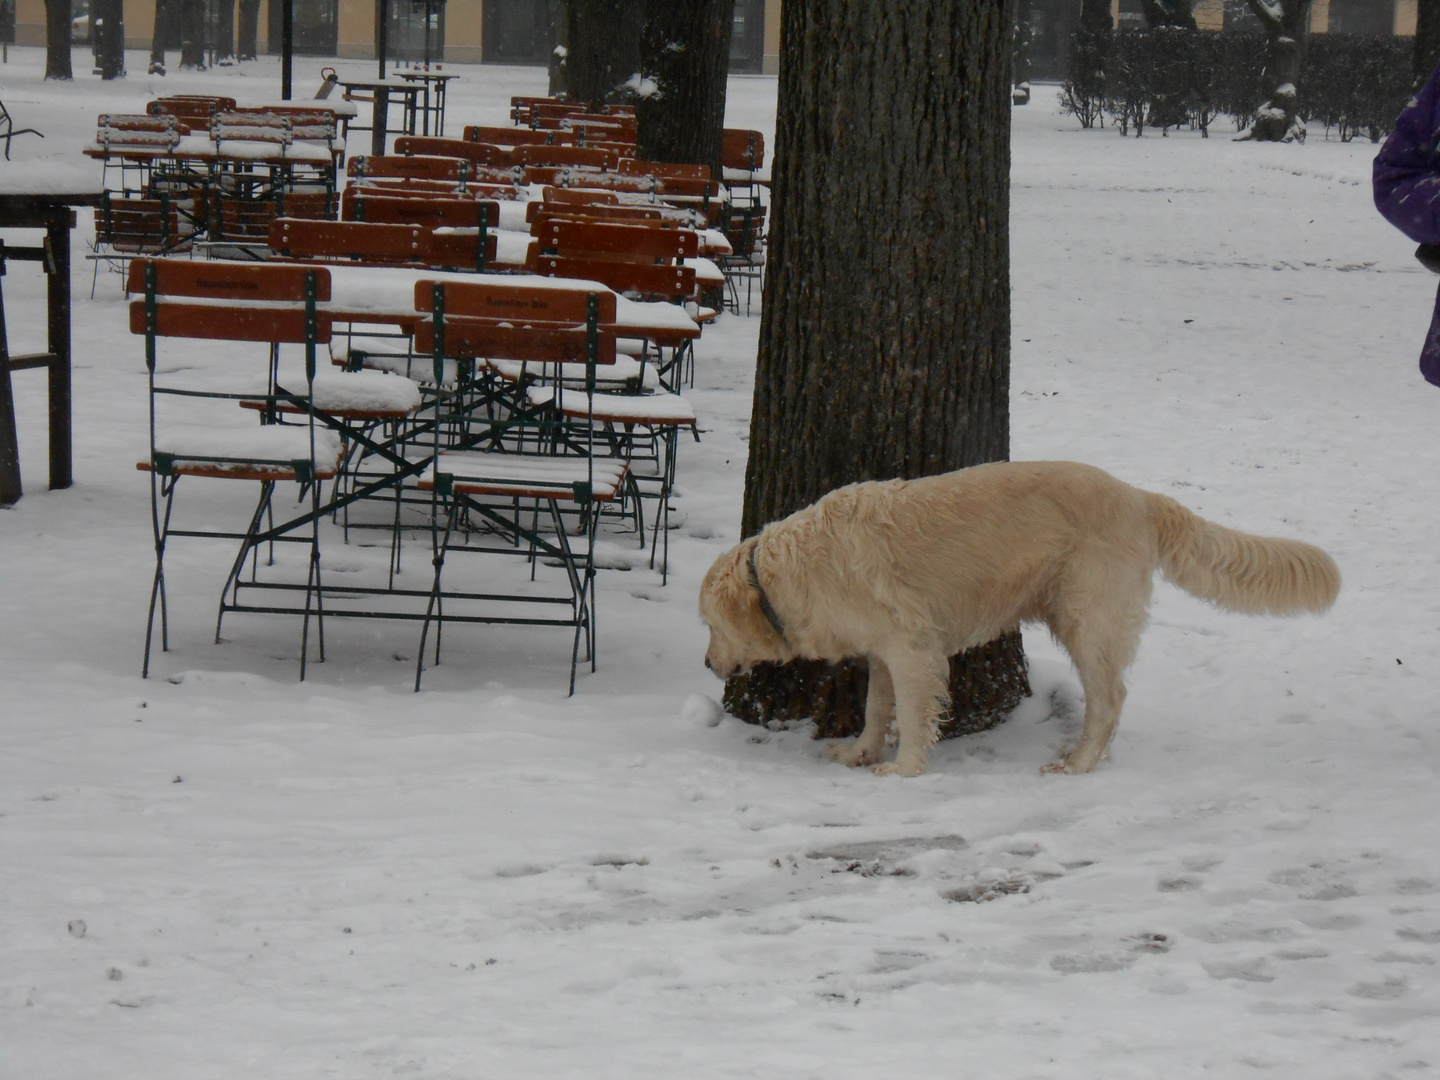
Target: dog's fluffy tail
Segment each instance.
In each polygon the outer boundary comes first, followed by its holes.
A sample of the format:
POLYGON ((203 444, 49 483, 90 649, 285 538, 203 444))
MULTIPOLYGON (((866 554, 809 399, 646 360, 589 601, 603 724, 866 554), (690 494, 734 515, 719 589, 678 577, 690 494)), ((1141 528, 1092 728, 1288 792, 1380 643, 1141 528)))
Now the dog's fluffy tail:
POLYGON ((1340 573, 1335 563, 1325 552, 1312 545, 1298 541, 1249 535, 1208 522, 1173 500, 1161 495, 1152 495, 1151 515, 1156 527, 1162 572, 1168 580, 1189 592, 1220 607, 1239 612, 1283 615, 1327 609, 1335 600, 1340 586, 1340 573))

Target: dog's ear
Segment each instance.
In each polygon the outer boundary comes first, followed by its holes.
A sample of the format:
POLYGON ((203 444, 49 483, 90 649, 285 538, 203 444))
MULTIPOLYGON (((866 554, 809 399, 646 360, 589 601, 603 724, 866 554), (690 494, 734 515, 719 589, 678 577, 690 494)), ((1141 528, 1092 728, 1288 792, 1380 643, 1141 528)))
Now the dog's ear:
POLYGON ((759 538, 753 538, 739 544, 717 560, 705 577, 701 591, 701 615, 712 627, 715 620, 722 621, 727 628, 747 641, 759 643, 778 637, 761 609, 759 592, 750 578, 748 569, 750 554, 759 538))

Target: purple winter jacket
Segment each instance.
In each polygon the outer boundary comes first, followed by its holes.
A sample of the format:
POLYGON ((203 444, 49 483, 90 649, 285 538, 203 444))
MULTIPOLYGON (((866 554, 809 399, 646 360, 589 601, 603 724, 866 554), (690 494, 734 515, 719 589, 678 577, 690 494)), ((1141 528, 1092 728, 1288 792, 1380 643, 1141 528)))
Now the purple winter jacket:
MULTIPOLYGON (((1393 130, 1378 153, 1373 166, 1373 193, 1376 207, 1386 219, 1419 244, 1440 244, 1440 67, 1436 68, 1420 91, 1402 111, 1393 130)), ((1420 371, 1427 381, 1440 387, 1440 290, 1437 290, 1436 306, 1420 359, 1420 371)))

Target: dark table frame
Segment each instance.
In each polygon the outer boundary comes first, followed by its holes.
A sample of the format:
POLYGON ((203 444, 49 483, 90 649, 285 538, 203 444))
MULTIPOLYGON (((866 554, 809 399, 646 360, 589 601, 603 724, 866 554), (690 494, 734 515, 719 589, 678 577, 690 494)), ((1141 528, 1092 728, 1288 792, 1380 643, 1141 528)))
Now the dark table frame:
POLYGON ((101 192, 0 194, 0 228, 44 229, 46 234, 41 247, 0 246, 0 275, 4 272, 6 260, 40 261, 47 276, 48 339, 46 352, 11 357, 4 327, 3 296, 0 292, 0 505, 11 505, 22 495, 11 373, 15 371, 44 367, 48 370, 49 453, 49 489, 63 489, 72 485, 72 444, 70 231, 76 224, 75 207, 101 205, 101 192))

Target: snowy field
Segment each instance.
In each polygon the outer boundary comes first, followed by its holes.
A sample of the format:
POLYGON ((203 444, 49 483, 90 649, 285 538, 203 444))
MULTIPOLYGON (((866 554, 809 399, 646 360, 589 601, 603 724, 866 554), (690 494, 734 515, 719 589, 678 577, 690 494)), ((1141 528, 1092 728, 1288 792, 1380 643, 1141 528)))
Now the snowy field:
MULTIPOLYGON (((43 373, 15 375, 26 495, 0 524, 0 1076, 31 1080, 369 1077, 500 1078, 1251 1077, 1359 1078, 1440 1075, 1440 572, 1440 396, 1415 370, 1436 284, 1369 202, 1370 143, 1255 146, 1217 137, 1079 131, 1046 87, 1014 117, 1013 457, 1088 461, 1234 527, 1311 539, 1337 557, 1346 587, 1329 615, 1285 621, 1222 614, 1162 584, 1110 760, 1089 777, 1039 774, 1078 729, 1079 687, 1061 652, 1040 633, 1026 633, 1037 695, 999 730, 939 746, 926 777, 885 781, 829 763, 807 733, 695 722, 681 703, 721 689, 705 670, 695 592, 708 564, 737 539, 758 318, 723 317, 701 340, 695 400, 706 434, 682 446, 670 584, 643 566, 601 572, 601 666, 566 700, 567 630, 455 629, 422 694, 408 692, 417 635, 410 624, 331 623, 329 660, 297 684, 295 621, 231 615, 222 646, 209 641, 227 553, 197 542, 175 546, 171 651, 140 681, 141 638, 151 562, 142 341, 129 335, 117 281, 75 259, 75 487, 46 493, 43 373)), ((78 154, 100 110, 135 111, 159 93, 222 91, 250 103, 277 97, 276 64, 148 79, 138 52, 123 83, 42 84, 40 51, 12 48, 0 94, 17 121, 48 136, 18 139, 0 183, 96 184, 100 168, 78 154)), ((544 92, 538 70, 458 66, 449 124, 504 122, 510 94, 544 92)), ((15 264, 3 282, 13 351, 41 345, 44 291, 32 264, 15 264)), ((733 79, 729 124, 773 131, 774 79, 733 79)), ((322 61, 297 61, 296 91, 306 95, 322 61)), ((230 504, 196 487, 191 499, 221 517, 230 504)), ((328 545, 335 572, 368 553, 328 545)))

